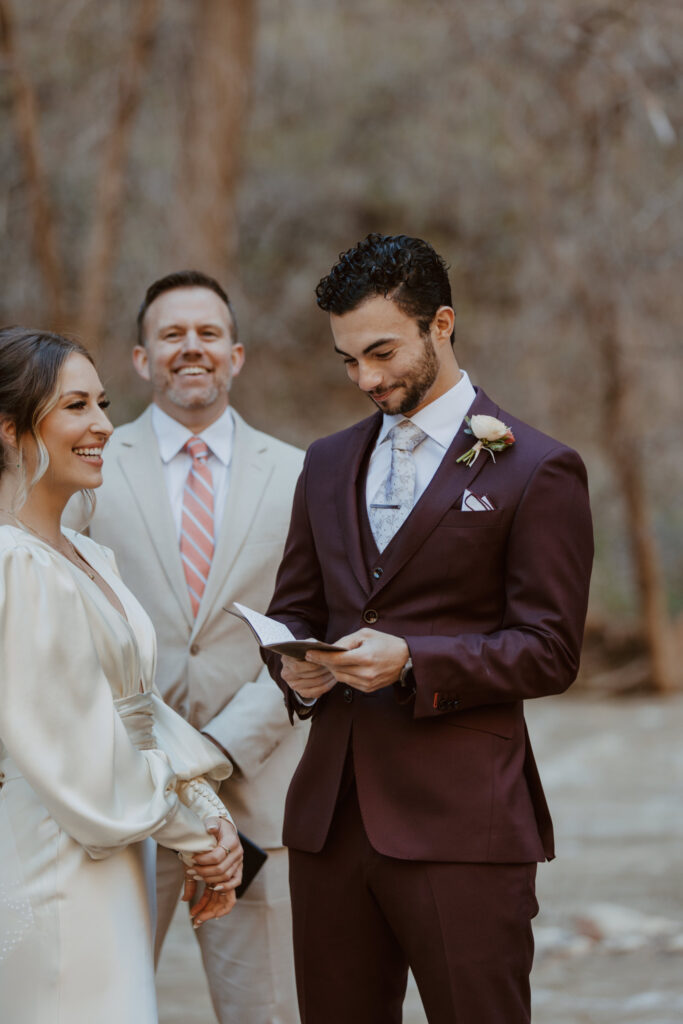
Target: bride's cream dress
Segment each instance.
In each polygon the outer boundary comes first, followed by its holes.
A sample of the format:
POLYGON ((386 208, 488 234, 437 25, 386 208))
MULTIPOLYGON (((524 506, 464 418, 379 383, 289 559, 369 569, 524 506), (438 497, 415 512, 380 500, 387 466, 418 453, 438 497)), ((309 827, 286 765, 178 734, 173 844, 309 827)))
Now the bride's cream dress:
POLYGON ((153 923, 148 889, 150 836, 167 847, 188 852, 210 849, 216 841, 206 833, 204 819, 225 811, 209 785, 196 777, 226 778, 232 769, 217 749, 171 710, 152 692, 156 638, 149 618, 118 577, 108 551, 88 539, 65 531, 118 596, 127 616, 122 617, 87 575, 38 538, 12 526, 0 526, 0 1019, 7 1024, 153 1024, 157 1021, 152 954, 153 923))

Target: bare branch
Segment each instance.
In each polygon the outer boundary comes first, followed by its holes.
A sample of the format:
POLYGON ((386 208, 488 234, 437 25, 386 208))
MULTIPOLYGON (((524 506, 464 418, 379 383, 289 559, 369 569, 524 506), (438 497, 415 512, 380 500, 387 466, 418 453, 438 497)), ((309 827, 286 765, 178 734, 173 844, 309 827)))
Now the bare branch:
POLYGON ((234 0, 229 5, 220 0, 205 0, 195 8, 196 24, 182 148, 183 160, 177 203, 179 217, 178 243, 175 249, 182 263, 202 266, 222 278, 232 271, 236 244, 235 201, 242 161, 242 138, 247 114, 252 65, 256 13, 254 0, 234 0))
POLYGON ((35 91, 22 63, 15 36, 12 10, 9 0, 0 0, 0 52, 11 77, 13 119, 28 192, 32 219, 33 250, 43 281, 48 301, 48 317, 58 327, 64 314, 65 292, 63 272, 58 252, 55 222, 41 150, 37 105, 35 91))
POLYGON ((132 125, 141 100, 143 84, 158 25, 159 0, 141 0, 137 8, 137 18, 130 38, 128 52, 121 71, 117 100, 111 129, 107 137, 99 176, 95 206, 83 272, 79 329, 83 337, 96 348, 100 342, 100 335, 106 314, 106 300, 122 216, 122 202, 125 183, 125 172, 132 125))

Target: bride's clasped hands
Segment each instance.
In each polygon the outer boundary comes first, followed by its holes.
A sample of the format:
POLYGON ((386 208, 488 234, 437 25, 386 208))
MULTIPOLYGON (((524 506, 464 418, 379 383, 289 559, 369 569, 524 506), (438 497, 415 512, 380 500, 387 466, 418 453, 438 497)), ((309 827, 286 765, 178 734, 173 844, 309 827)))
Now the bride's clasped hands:
POLYGON ((224 818, 207 819, 207 831, 216 837, 217 843, 214 849, 202 854, 197 854, 193 857, 191 866, 186 865, 185 880, 182 900, 190 903, 190 915, 195 929, 208 920, 224 916, 232 910, 236 902, 236 890, 242 880, 243 851, 234 825, 224 818))

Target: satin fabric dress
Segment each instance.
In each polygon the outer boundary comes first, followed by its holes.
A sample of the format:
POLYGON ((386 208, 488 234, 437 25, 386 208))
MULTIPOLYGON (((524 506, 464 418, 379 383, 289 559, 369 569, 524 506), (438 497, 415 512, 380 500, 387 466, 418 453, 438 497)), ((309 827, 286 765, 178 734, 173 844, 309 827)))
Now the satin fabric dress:
POLYGON ((0 1009, 0 1019, 8 1024, 152 1024, 157 1021, 153 966, 153 917, 149 896, 151 837, 164 845, 190 854, 216 845, 203 824, 207 817, 226 810, 202 777, 227 778, 232 768, 215 747, 178 716, 154 693, 155 635, 149 618, 116 573, 111 553, 88 539, 65 530, 85 558, 113 589, 126 612, 123 618, 86 574, 41 540, 18 528, 0 525, 0 1009))

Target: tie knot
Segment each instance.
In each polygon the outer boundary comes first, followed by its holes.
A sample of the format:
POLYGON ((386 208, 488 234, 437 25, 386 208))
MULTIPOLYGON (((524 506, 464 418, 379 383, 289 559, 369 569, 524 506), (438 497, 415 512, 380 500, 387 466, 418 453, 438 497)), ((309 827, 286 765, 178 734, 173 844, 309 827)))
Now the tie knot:
POLYGON ((184 446, 184 450, 188 452, 193 460, 203 460, 209 457, 210 450, 206 443, 201 438, 194 436, 188 440, 184 446))
POLYGON ((427 437, 426 433, 418 426, 406 418, 391 428, 387 436, 391 440, 392 450, 399 450, 411 452, 427 437))

